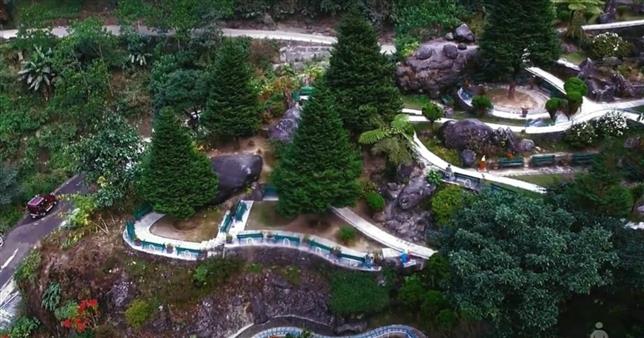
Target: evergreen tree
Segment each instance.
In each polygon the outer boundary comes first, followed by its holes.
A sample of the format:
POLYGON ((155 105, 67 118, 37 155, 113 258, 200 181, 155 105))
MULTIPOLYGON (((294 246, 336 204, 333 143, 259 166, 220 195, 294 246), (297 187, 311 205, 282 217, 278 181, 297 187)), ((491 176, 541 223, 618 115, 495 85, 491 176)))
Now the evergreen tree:
POLYGON ((155 121, 150 152, 144 163, 141 181, 141 191, 146 200, 151 203, 156 211, 182 218, 186 218, 194 214, 196 208, 203 206, 212 200, 217 192, 218 180, 207 157, 196 150, 186 130, 181 126, 171 108, 164 108, 160 112, 155 121))
POLYGON ((332 206, 341 207, 353 204, 359 193, 359 183, 357 179, 361 171, 361 164, 355 150, 351 148, 346 131, 342 128, 342 123, 333 105, 331 97, 326 89, 319 86, 311 99, 304 107, 300 124, 292 143, 286 147, 273 176, 273 181, 280 197, 277 208, 278 212, 286 216, 308 213, 322 213, 332 206))
POLYGON ((202 117, 203 124, 214 136, 226 139, 252 135, 258 128, 261 122, 258 105, 257 94, 251 85, 252 73, 248 61, 248 55, 246 49, 236 40, 225 40, 216 58, 211 80, 210 96, 208 100, 206 109, 202 117))
POLYGON ((376 34, 370 22, 354 13, 345 17, 339 27, 338 40, 333 51, 326 77, 327 84, 335 98, 337 111, 342 119, 344 126, 353 132, 358 133, 378 127, 373 123, 373 118, 379 116, 388 123, 391 119, 402 110, 402 103, 399 92, 394 82, 394 66, 381 54, 376 34))
POLYGON ((480 40, 480 44, 483 60, 486 60, 485 70, 491 78, 497 79, 504 76, 513 82, 510 87, 509 96, 514 94, 514 80, 525 65, 530 64, 538 66, 548 65, 556 60, 559 55, 559 42, 553 24, 555 17, 554 11, 550 0, 528 0, 522 1, 488 0, 485 3, 487 14, 483 33, 480 40))

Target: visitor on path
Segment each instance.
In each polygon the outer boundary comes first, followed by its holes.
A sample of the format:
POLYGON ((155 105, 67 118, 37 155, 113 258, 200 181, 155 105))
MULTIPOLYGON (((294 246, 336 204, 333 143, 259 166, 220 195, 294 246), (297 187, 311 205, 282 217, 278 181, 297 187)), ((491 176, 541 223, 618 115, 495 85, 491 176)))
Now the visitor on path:
POLYGON ((447 169, 446 167, 446 172, 448 181, 454 181, 455 177, 455 176, 452 169, 451 164, 448 164, 447 169))

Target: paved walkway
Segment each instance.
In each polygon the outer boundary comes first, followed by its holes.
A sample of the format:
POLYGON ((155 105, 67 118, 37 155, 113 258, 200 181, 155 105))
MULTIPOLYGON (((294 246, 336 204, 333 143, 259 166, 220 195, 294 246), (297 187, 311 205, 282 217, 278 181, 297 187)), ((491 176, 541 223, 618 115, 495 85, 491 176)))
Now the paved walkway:
MULTIPOLYGON (((481 173, 474 170, 465 169, 451 165, 452 170, 454 174, 460 174, 475 178, 483 181, 487 181, 507 185, 526 190, 542 194, 546 192, 546 188, 534 184, 506 177, 495 175, 496 174, 481 173)), ((415 133, 413 139, 413 147, 420 159, 428 166, 436 167, 441 170, 446 170, 449 163, 439 157, 427 149, 417 136, 415 133)))
POLYGON ((608 30, 626 28, 644 26, 644 19, 637 19, 639 20, 622 21, 602 24, 598 24, 582 25, 582 29, 585 31, 602 30, 608 30))
POLYGON ((386 246, 394 249, 400 252, 406 252, 414 256, 426 259, 433 255, 436 251, 427 247, 412 243, 401 239, 387 232, 364 219, 350 209, 348 208, 332 208, 332 211, 338 216, 368 237, 386 246))

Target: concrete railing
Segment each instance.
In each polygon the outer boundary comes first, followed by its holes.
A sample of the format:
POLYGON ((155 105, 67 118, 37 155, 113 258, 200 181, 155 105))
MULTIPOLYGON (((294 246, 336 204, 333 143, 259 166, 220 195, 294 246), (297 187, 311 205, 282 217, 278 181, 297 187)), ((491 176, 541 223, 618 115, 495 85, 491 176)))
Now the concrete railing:
MULTIPOLYGON (((403 325, 390 325, 371 330, 363 333, 347 336, 329 336, 312 333, 312 338, 336 338, 340 337, 349 338, 381 338, 394 337, 417 338, 425 338, 426 336, 416 329, 412 327, 403 325)), ((297 336, 304 332, 304 330, 296 327, 278 327, 276 328, 272 328, 253 335, 253 338, 260 338, 281 337, 289 334, 297 336)))

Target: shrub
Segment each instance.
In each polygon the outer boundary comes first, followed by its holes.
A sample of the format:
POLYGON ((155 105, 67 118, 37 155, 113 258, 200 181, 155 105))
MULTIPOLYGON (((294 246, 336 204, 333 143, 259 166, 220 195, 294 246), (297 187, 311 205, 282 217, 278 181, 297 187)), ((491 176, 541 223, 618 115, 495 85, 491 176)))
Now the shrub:
POLYGON ((617 34, 612 32, 604 32, 593 37, 591 41, 591 52, 594 57, 601 59, 607 57, 623 57, 629 54, 631 48, 630 44, 617 34))
POLYGON ((357 236, 357 231, 352 227, 347 225, 343 225, 340 229, 337 235, 338 240, 342 243, 346 245, 351 243, 355 241, 357 236))
POLYGON ((41 302, 42 307, 47 310, 52 312, 56 309, 60 302, 61 298, 61 290, 59 282, 50 282, 43 294, 41 302))
POLYGON ((431 200, 431 208, 434 219, 439 225, 444 226, 448 224, 455 213, 463 207, 469 194, 461 189, 459 186, 453 185, 449 185, 439 191, 431 200))
POLYGON ((444 330, 448 330, 452 328, 457 324, 458 318, 455 312, 451 309, 441 309, 436 317, 436 320, 439 328, 443 329, 444 330))
POLYGON ((23 316, 18 319, 12 327, 9 334, 9 338, 27 338, 31 337, 33 332, 39 327, 40 323, 37 319, 23 316))
POLYGON ((369 208, 372 212, 379 212, 383 210, 384 210, 385 204, 385 200, 379 193, 374 191, 369 191, 371 192, 367 192, 365 196, 366 202, 369 208))
POLYGON ((596 143, 599 138, 594 126, 592 123, 585 122, 573 125, 566 133, 564 137, 564 141, 574 148, 581 149, 592 145, 596 143))
POLYGON ((551 98, 546 102, 545 107, 549 114, 551 118, 551 119, 555 119, 556 115, 556 112, 560 109, 564 107, 565 101, 559 98, 555 97, 551 98))
POLYGON ((488 110, 492 109, 493 106, 491 101, 490 98, 484 95, 477 95, 472 98, 472 110, 479 116, 483 116, 488 110))
POLYGON ((370 275, 362 273, 336 272, 331 279, 331 293, 329 302, 329 306, 332 312, 338 315, 345 316, 357 314, 365 314, 376 313, 386 308, 389 303, 389 298, 387 289, 378 285, 375 279, 370 275))
POLYGON ((40 267, 41 260, 42 258, 40 253, 38 250, 34 249, 25 257, 16 270, 14 277, 18 283, 23 282, 33 282, 40 267))
POLYGON ((396 26, 396 36, 408 35, 420 40, 424 40, 430 38, 436 34, 450 30, 460 23, 459 16, 463 14, 464 10, 456 1, 446 0, 428 0, 424 1, 410 0, 399 0, 394 2, 392 18, 396 26))
POLYGON ((427 183, 432 184, 430 185, 440 186, 442 183, 443 176, 441 172, 438 170, 433 169, 428 172, 426 179, 427 183))
POLYGON ((425 118, 433 125, 433 123, 443 117, 443 110, 436 104, 432 102, 430 102, 430 103, 422 107, 422 113, 425 118))
POLYGON ((239 271, 241 267, 240 261, 218 258, 212 258, 203 262, 198 265, 193 274, 193 283, 199 287, 204 287, 208 285, 217 285, 224 282, 235 273, 239 271))
POLYGON ((611 112, 592 122, 598 137, 618 137, 623 135, 627 131, 628 127, 627 119, 621 113, 617 112, 611 112))
POLYGON ((403 60, 409 57, 417 50, 420 45, 419 41, 415 38, 410 36, 402 35, 398 35, 395 40, 396 49, 398 52, 398 58, 403 60))
POLYGON ((137 329, 143 326, 151 317, 154 311, 154 306, 147 301, 140 299, 136 299, 129 305, 125 312, 125 317, 127 322, 132 328, 137 329))

